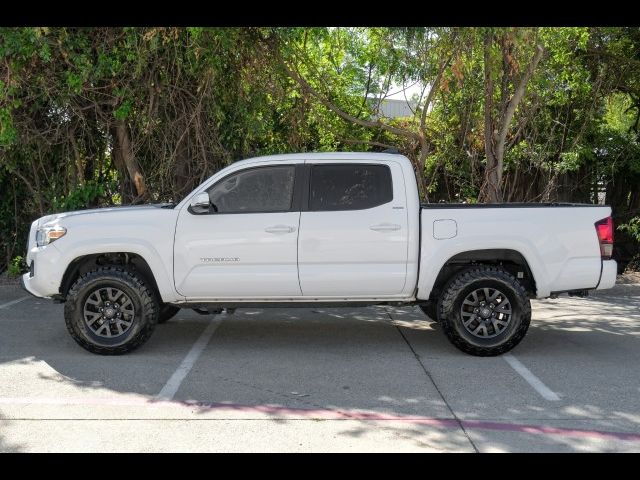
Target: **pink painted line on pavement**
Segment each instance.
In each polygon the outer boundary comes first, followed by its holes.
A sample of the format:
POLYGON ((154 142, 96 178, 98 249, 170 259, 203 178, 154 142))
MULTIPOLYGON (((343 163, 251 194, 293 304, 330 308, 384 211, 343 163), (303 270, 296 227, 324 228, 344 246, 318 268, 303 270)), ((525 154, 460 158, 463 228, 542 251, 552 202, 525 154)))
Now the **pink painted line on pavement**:
POLYGON ((616 432, 565 428, 513 423, 466 420, 445 419, 433 417, 408 416, 371 412, 331 409, 312 409, 266 405, 247 405, 231 403, 219 403, 188 401, 157 401, 141 398, 119 398, 115 397, 95 398, 39 398, 20 397, 16 398, 0 398, 0 405, 92 406, 125 406, 166 407, 194 409, 204 412, 211 411, 226 411, 294 416, 306 418, 336 420, 383 421, 405 422, 444 428, 458 428, 501 431, 539 435, 553 435, 597 439, 611 439, 640 442, 640 434, 627 432, 616 432))

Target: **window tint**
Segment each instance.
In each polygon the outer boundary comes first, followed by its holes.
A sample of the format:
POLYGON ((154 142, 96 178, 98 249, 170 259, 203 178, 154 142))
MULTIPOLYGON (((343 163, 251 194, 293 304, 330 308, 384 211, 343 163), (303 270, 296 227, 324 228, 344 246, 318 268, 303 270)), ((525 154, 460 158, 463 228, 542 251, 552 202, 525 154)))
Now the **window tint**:
POLYGON ((295 172, 295 166, 277 166, 275 167, 264 167, 249 169, 233 174, 210 188, 208 192, 213 211, 221 213, 271 212, 287 211, 291 209, 295 172))
POLYGON ((313 165, 312 170, 309 205, 309 209, 313 211, 368 209, 389 202, 393 199, 392 181, 389 166, 383 165, 350 164, 352 165, 313 165))

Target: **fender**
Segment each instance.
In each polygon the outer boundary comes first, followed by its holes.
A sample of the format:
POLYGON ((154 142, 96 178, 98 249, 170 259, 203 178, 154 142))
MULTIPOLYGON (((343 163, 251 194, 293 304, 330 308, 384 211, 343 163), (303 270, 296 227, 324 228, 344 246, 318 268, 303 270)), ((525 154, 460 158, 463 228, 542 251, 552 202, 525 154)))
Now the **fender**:
POLYGON ((550 292, 548 288, 549 283, 547 273, 541 258, 536 253, 534 248, 525 240, 515 237, 510 237, 504 240, 488 239, 484 242, 482 238, 472 237, 467 237, 464 242, 437 241, 432 238, 423 239, 421 251, 420 265, 430 265, 427 271, 421 269, 419 277, 417 298, 422 299, 428 299, 437 277, 444 266, 454 257, 459 254, 481 250, 488 250, 499 249, 512 250, 520 254, 528 264, 536 284, 536 296, 540 298, 549 296, 550 292))
POLYGON ((138 255, 146 261, 153 275, 163 302, 183 301, 184 297, 176 292, 173 283, 173 244, 178 211, 172 209, 149 208, 137 210, 117 210, 98 214, 69 216, 60 222, 69 230, 66 235, 52 244, 62 254, 59 261, 60 269, 55 276, 59 286, 66 270, 72 261, 82 256, 105 253, 126 252, 138 255))
POLYGON ((71 248, 67 247, 64 251, 61 261, 67 267, 75 260, 81 257, 94 254, 113 253, 119 252, 137 254, 146 261, 153 275, 163 302, 170 302, 183 301, 186 299, 177 293, 174 288, 171 274, 167 270, 163 261, 161 255, 152 243, 148 241, 139 239, 130 238, 117 242, 106 242, 99 245, 95 245, 88 241, 79 242, 71 248))

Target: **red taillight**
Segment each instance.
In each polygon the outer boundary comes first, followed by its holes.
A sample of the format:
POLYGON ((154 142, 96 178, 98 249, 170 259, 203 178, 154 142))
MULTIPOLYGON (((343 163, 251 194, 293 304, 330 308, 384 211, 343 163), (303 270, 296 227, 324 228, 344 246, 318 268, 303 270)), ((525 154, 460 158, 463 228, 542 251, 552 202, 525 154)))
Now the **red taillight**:
POLYGON ((595 226, 600 244, 601 256, 605 259, 610 259, 613 251, 614 233, 614 227, 612 217, 610 216, 595 223, 595 226))

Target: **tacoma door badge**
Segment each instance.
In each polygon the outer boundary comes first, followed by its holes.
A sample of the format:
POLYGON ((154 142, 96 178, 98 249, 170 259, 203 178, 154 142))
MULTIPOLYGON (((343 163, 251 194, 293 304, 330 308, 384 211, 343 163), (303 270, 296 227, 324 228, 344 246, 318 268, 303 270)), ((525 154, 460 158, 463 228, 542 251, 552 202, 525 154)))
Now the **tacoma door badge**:
POLYGON ((200 259, 202 263, 211 263, 230 262, 239 262, 240 259, 237 257, 201 257, 200 259))

